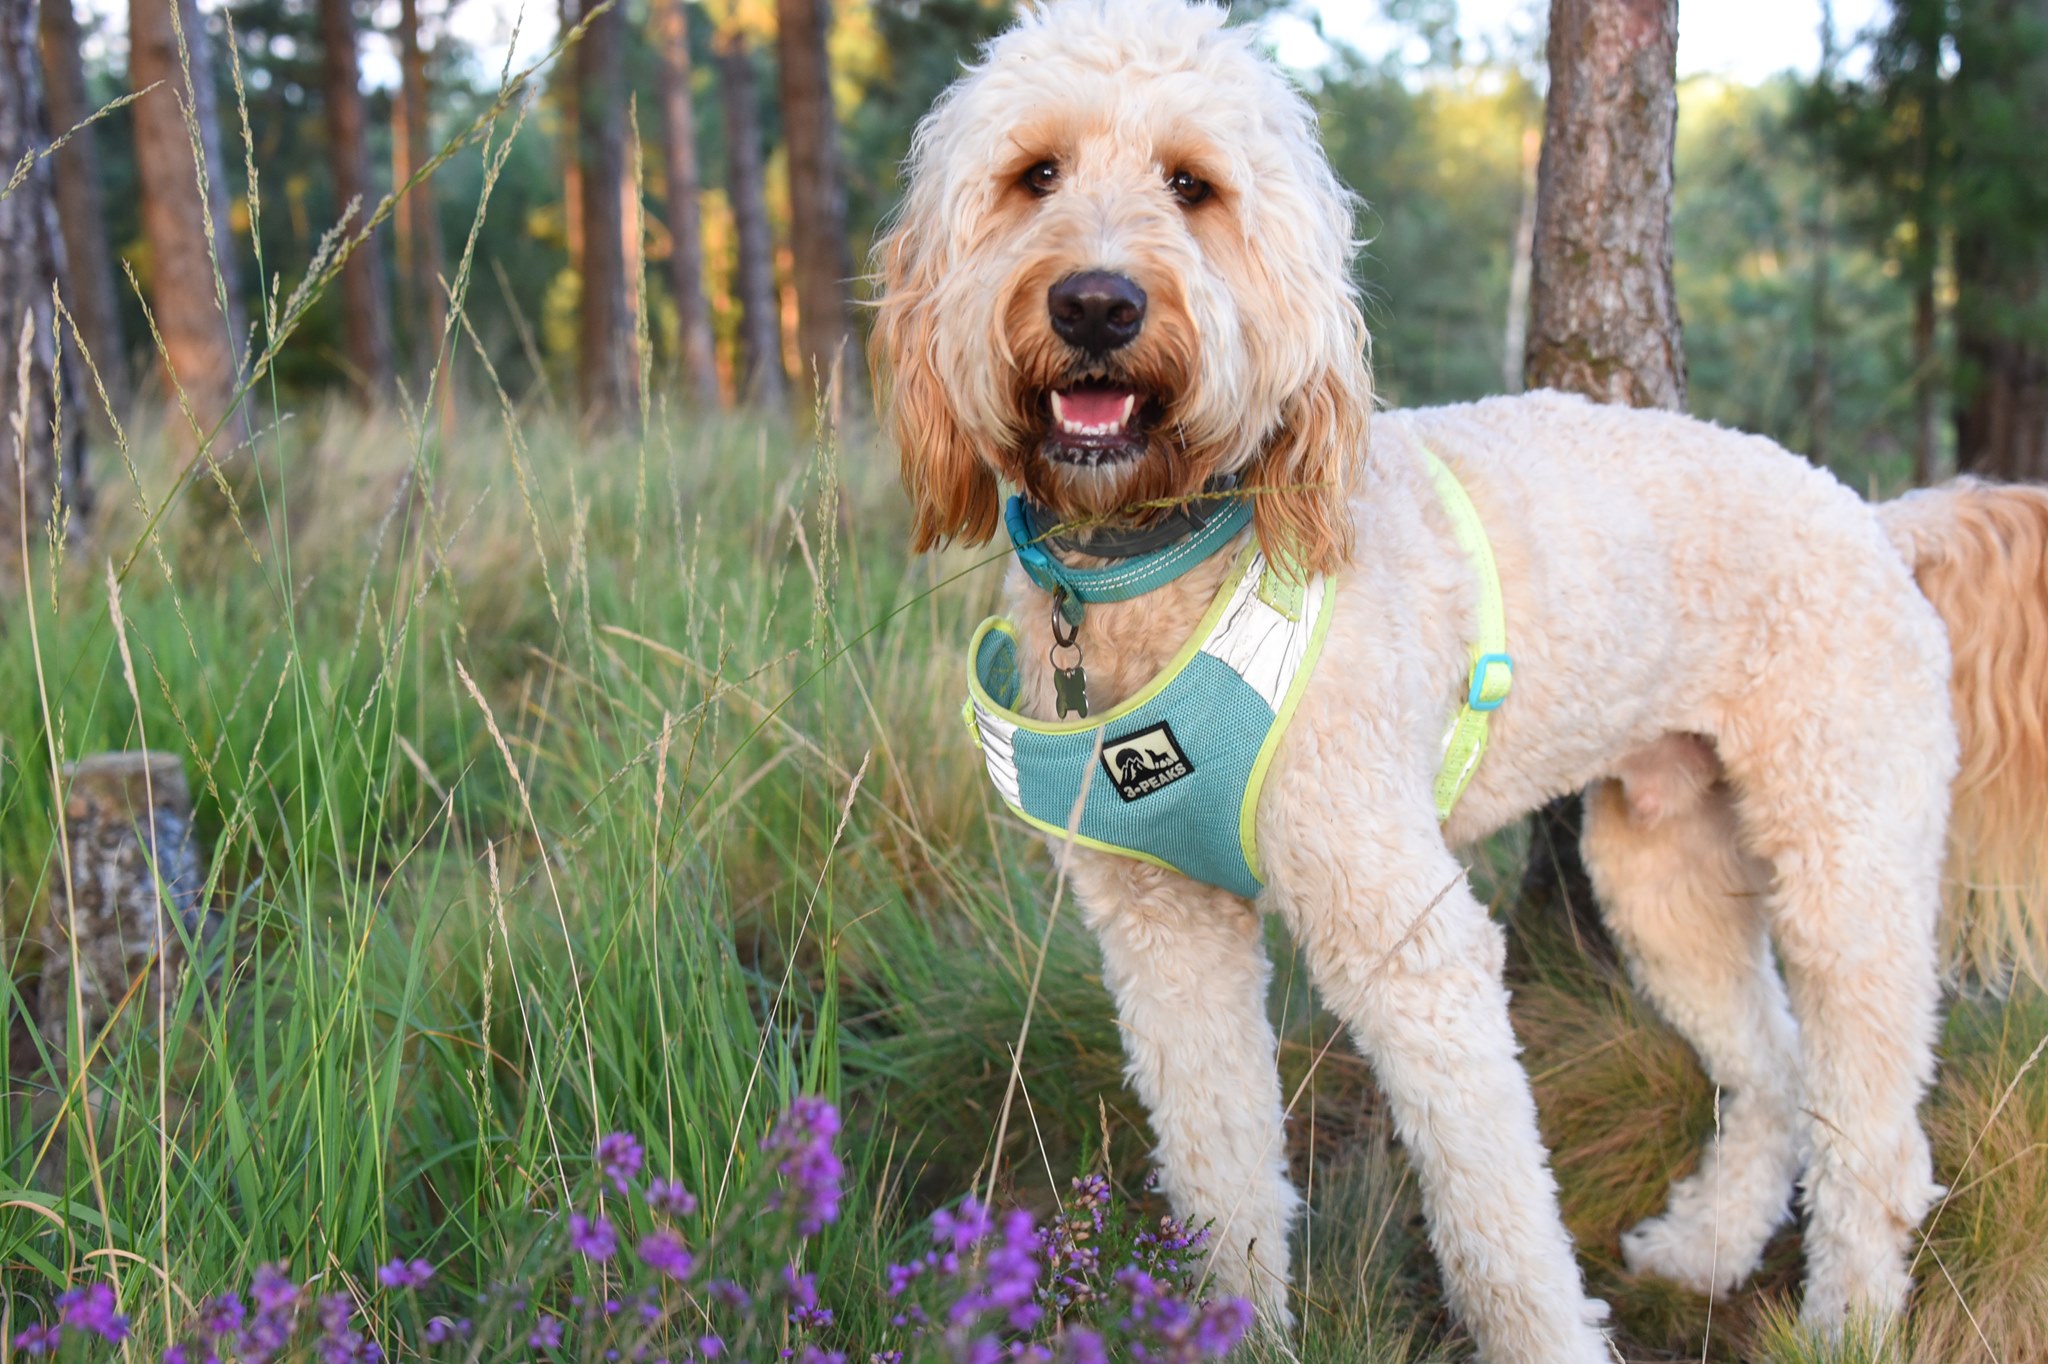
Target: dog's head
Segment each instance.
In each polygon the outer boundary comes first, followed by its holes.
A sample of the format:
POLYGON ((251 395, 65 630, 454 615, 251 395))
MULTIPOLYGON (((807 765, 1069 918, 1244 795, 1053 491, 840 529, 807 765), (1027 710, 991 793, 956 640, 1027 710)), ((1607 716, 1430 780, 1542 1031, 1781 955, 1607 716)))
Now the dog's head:
POLYGON ((999 481, 1012 482, 1063 519, 1091 518, 1154 500, 1188 497, 1224 473, 1255 489, 1256 528, 1266 552, 1315 571, 1337 566, 1350 550, 1346 487, 1363 450, 1370 398, 1365 329, 1351 286, 1353 201, 1327 165, 1309 105, 1218 9, 1179 0, 1058 0, 1027 13, 943 96, 916 131, 901 214, 876 249, 881 286, 874 353, 877 383, 916 512, 917 549, 956 538, 984 542, 999 524, 999 481))

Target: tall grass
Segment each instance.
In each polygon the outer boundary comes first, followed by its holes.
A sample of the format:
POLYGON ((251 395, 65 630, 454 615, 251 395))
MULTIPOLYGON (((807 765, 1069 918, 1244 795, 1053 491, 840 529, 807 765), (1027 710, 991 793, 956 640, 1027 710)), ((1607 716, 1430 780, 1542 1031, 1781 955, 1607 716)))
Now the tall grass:
MULTIPOLYGON (((999 576, 973 553, 910 560, 886 457, 861 436, 758 419, 706 420, 655 402, 638 437, 593 437, 506 393, 464 328, 465 250, 445 344, 480 381, 443 428, 436 394, 378 415, 277 393, 267 363, 338 268, 337 251, 265 307, 246 386, 261 434, 229 468, 236 515, 194 515, 196 471, 147 426, 99 466, 101 511, 80 542, 27 560, 30 591, 0 634, 0 908, 9 934, 11 1070, 0 1117, 0 1310, 19 1315, 79 1277, 112 1277, 139 1324, 164 1323, 268 1260, 343 1287, 395 1254, 433 1257, 456 1289, 481 1288, 514 1251, 507 1228, 561 1201, 602 1131, 629 1127, 649 1140, 651 1165, 716 1201, 746 1184, 758 1137, 789 1094, 820 1091, 847 1104, 854 1194, 824 1250, 828 1291, 855 1302, 914 1217, 975 1187, 1048 1206, 1078 1168, 1101 1168, 1140 1198, 1149 1137, 1129 1093, 1093 949, 1068 915, 1053 923, 1045 854, 997 813, 960 726, 961 648, 999 576), (76 1037, 61 1012, 36 1018, 36 950, 22 932, 65 874, 51 773, 78 755, 147 744, 183 755, 224 927, 155 1013, 140 990, 105 1031, 76 1037)), ((1756 1287, 1717 1307, 1623 1273, 1614 1240, 1693 1158, 1713 1101, 1684 1047, 1606 970, 1518 921, 1538 943, 1515 1006, 1572 1226, 1631 1358, 1817 1358, 1784 1313, 1799 1269, 1795 1235, 1780 1238, 1756 1287)), ((1930 1121, 1952 1197, 1931 1222, 1911 1338, 1918 1358, 2048 1359, 2048 1080, 2028 1052, 2048 1030, 2048 1003, 2024 994, 1958 1005, 1930 1121)), ((1302 1360, 1418 1361, 1468 1354, 1428 1260, 1417 1191, 1366 1069, 1316 1007, 1286 943, 1275 939, 1292 1154, 1312 1207, 1299 1244, 1302 1360)), ((523 106, 508 92, 470 132, 486 191, 523 106)), ((1478 884, 1511 887, 1515 847, 1481 850, 1478 884)))

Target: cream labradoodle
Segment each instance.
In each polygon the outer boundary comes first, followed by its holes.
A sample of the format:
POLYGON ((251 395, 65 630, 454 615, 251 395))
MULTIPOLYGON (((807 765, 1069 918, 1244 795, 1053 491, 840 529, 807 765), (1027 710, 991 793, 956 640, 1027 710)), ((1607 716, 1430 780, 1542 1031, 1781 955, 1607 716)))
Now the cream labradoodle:
MULTIPOLYGON (((1640 989, 1694 1045, 1724 1097, 1719 1133, 1665 1211, 1622 1237, 1629 1265, 1717 1293, 1743 1281, 1804 1188, 1807 1320, 1823 1327, 1904 1307, 1917 1226, 1939 1194, 1916 1107, 1934 1072, 1944 874, 1992 886, 1959 936, 1978 965, 2044 946, 2020 899, 2047 883, 2040 849, 2048 765, 2048 493, 1962 484, 1876 508, 1775 444, 1677 415, 1607 408, 1548 392, 1445 409, 1375 413, 1352 275, 1354 204, 1321 153, 1313 111, 1219 10, 1176 0, 1061 0, 1030 10, 939 102, 917 131, 902 214, 881 245, 877 368, 922 547, 994 534, 1002 483, 1075 521, 1200 491, 1221 473, 1260 489, 1253 532, 1270 557, 1337 576, 1334 623, 1257 810, 1266 889, 1255 903, 1142 862, 1074 846, 1063 851, 1120 1013, 1131 1081, 1151 1112, 1164 1184, 1180 1214, 1215 1222, 1214 1273, 1279 1326, 1289 1322, 1289 1236, 1300 1201, 1288 1178, 1260 914, 1278 913, 1305 950, 1319 990, 1374 1066, 1422 1185, 1432 1241, 1454 1305, 1488 1361, 1604 1361, 1603 1305, 1587 1298, 1560 1212, 1501 985, 1503 942, 1454 853, 1562 793, 1587 789, 1584 856, 1640 989), (1431 789, 1469 669, 1477 586, 1426 468, 1425 449, 1449 464, 1475 501, 1499 562, 1516 681, 1470 790, 1441 827, 1431 789)), ((1232 562, 1227 553, 1136 601, 1090 606, 1084 630, 1088 690, 1105 707, 1144 687, 1187 640, 1232 562)), ((1048 596, 1012 571, 1025 713, 1053 715, 1048 596)))

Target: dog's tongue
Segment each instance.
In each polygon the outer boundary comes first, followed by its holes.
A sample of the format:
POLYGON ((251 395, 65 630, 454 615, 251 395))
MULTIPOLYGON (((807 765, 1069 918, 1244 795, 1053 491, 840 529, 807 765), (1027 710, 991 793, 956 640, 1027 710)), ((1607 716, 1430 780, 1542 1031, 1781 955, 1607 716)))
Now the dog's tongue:
POLYGON ((1126 389, 1089 387, 1064 390, 1059 393, 1059 416, 1065 424, 1093 427, 1121 427, 1129 413, 1131 393, 1126 389))

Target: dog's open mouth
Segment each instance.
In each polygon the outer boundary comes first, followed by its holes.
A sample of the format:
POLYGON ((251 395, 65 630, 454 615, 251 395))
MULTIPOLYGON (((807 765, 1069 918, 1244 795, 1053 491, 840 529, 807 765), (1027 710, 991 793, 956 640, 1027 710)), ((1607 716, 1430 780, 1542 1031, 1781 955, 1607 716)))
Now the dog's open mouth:
POLYGON ((1154 394, 1109 379, 1088 379, 1048 391, 1049 421, 1043 448, 1047 457, 1059 462, 1092 467, 1137 457, 1146 450, 1148 429, 1163 408, 1154 394))

